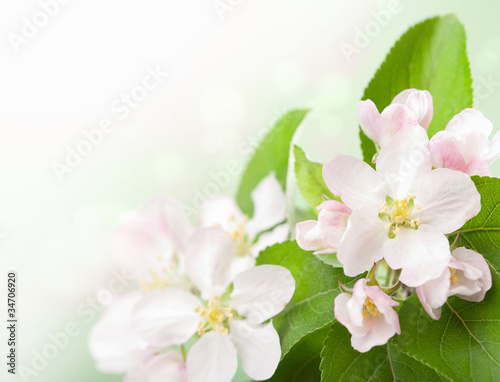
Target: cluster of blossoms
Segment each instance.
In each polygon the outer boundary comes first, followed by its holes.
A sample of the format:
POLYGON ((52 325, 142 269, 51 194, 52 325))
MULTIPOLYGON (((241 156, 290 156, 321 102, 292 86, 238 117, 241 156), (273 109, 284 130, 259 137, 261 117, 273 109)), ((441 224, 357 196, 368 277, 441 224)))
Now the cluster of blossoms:
POLYGON ((124 382, 158 381, 183 382, 230 382, 237 370, 238 356, 247 375, 256 380, 268 379, 273 375, 281 357, 280 340, 271 320, 291 299, 295 289, 295 280, 286 268, 274 265, 254 266, 258 252, 269 245, 288 239, 289 233, 288 225, 284 223, 286 215, 285 196, 273 173, 261 181, 252 194, 255 210, 253 218, 248 219, 231 198, 221 197, 207 202, 200 214, 200 225, 196 227, 186 220, 180 206, 166 198, 156 198, 129 217, 114 233, 112 246, 117 262, 129 276, 137 280, 140 288, 125 295, 116 296, 94 327, 89 338, 89 347, 99 369, 104 372, 125 374, 124 382))
POLYGON ((493 125, 479 111, 472 109, 463 110, 450 121, 445 130, 434 135, 430 141, 426 131, 433 117, 432 97, 428 91, 409 89, 397 95, 389 106, 380 113, 372 101, 361 101, 358 107, 358 117, 363 132, 374 141, 378 152, 373 159, 376 170, 361 160, 348 156, 339 156, 323 166, 323 177, 327 186, 341 201, 327 200, 317 207, 319 211, 318 220, 298 223, 296 227, 297 244, 305 250, 314 250, 315 254, 336 253, 346 275, 353 277, 369 271, 368 276, 357 281, 351 291, 341 285, 343 292, 335 300, 334 317, 352 333, 351 344, 357 350, 364 353, 375 346, 384 344, 400 330, 398 313, 392 308, 400 304, 391 296, 415 290, 426 312, 434 319, 440 319, 441 308, 452 294, 470 301, 481 301, 492 283, 490 270, 482 255, 460 246, 460 237, 450 246, 448 237, 480 212, 480 196, 470 175, 491 176, 489 166, 500 154, 500 133, 489 140, 493 125), (381 285, 376 277, 382 269, 388 275, 389 285, 381 285))

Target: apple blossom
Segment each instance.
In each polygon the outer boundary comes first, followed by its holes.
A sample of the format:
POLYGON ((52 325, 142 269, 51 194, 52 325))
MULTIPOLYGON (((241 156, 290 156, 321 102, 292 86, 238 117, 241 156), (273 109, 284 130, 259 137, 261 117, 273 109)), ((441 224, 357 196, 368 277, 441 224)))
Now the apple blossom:
POLYGON ((341 293, 335 299, 334 310, 335 318, 348 329, 352 336, 351 341, 353 348, 360 352, 368 352, 372 347, 385 344, 393 335, 401 333, 398 315, 393 307, 400 305, 386 294, 377 286, 367 286, 367 279, 360 279, 355 283, 352 293, 341 293))
POLYGON ((137 291, 126 295, 114 297, 90 332, 88 343, 90 352, 96 363, 97 368, 103 372, 120 374, 139 364, 152 356, 159 348, 149 345, 136 334, 132 326, 132 312, 135 305, 141 298, 141 293, 137 291))
POLYGON ((111 248, 116 261, 128 275, 140 281, 143 289, 159 289, 171 286, 175 286, 185 289, 189 289, 191 285, 185 274, 183 256, 188 238, 194 229, 185 218, 180 205, 166 198, 156 197, 127 218, 114 232, 111 239, 111 248))
POLYGON ((447 169, 432 169, 426 131, 417 125, 400 131, 393 136, 380 152, 375 170, 361 160, 348 156, 340 156, 323 166, 323 176, 328 188, 352 210, 345 233, 338 247, 337 258, 343 264, 345 275, 355 276, 371 268, 374 263, 384 258, 392 269, 402 269, 400 280, 409 286, 416 287, 439 276, 450 261, 449 243, 445 235, 456 230, 480 211, 480 196, 474 184, 468 175, 447 169))
POLYGON ((393 100, 391 104, 380 113, 374 103, 370 100, 360 101, 358 105, 358 117, 361 128, 366 135, 375 142, 378 148, 383 148, 393 135, 405 127, 419 125, 427 130, 433 115, 433 106, 431 94, 425 90, 407 89, 398 94, 393 100))
POLYGON ((448 124, 445 130, 437 133, 430 141, 430 149, 432 156, 432 163, 435 168, 447 168, 458 171, 464 172, 470 175, 492 176, 489 167, 500 155, 500 132, 494 135, 490 144, 489 137, 493 128, 492 124, 480 111, 473 109, 465 109, 454 117, 448 124))
POLYGON ((279 362, 281 354, 279 337, 271 322, 265 323, 284 308, 294 293, 295 282, 290 272, 284 267, 273 265, 263 265, 254 267, 238 274, 232 279, 230 271, 230 263, 235 256, 236 246, 231 236, 219 228, 212 227, 198 229, 192 236, 186 252, 186 269, 189 276, 202 293, 202 299, 178 288, 169 288, 149 293, 134 307, 133 322, 139 336, 153 346, 165 347, 182 344, 189 340, 193 335, 197 334, 201 337, 191 348, 185 361, 188 382, 222 382, 231 380, 237 370, 237 354, 241 358, 243 368, 249 377, 260 380, 271 377, 279 362))
POLYGON ((465 300, 478 302, 483 300, 486 293, 492 286, 492 281, 491 272, 488 265, 482 255, 478 253, 460 246, 452 252, 451 259, 448 265, 439 277, 424 284, 416 288, 417 294, 426 312, 434 319, 439 319, 441 315, 441 306, 446 302, 448 297, 455 295, 465 300))
POLYGON ((220 227, 232 237, 236 245, 236 256, 233 262, 233 275, 243 270, 248 269, 255 265, 255 260, 260 251, 271 245, 281 242, 287 239, 289 235, 289 224, 281 224, 286 218, 286 202, 285 195, 274 173, 269 173, 250 194, 255 208, 253 217, 249 219, 236 204, 233 198, 221 196, 208 201, 202 208, 200 219, 201 226, 207 227, 214 226, 220 227))
POLYGON ((297 222, 296 229, 297 244, 304 250, 317 250, 314 254, 335 253, 346 229, 348 219, 351 213, 351 209, 342 203, 335 200, 327 200, 316 208, 319 210, 318 221, 310 220, 298 223, 297 222))
POLYGON ((185 360, 183 354, 175 350, 171 350, 164 353, 156 355, 142 364, 139 364, 128 371, 123 380, 123 382, 162 382, 166 381, 171 382, 187 382, 186 367, 185 360))

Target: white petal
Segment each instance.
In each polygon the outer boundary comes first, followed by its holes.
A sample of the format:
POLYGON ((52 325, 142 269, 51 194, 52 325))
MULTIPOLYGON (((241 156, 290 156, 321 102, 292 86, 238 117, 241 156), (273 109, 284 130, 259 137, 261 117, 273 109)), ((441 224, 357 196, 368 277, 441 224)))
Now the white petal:
POLYGON ((441 307, 447 300, 450 288, 450 272, 447 267, 439 277, 428 282, 416 288, 417 295, 422 305, 431 318, 438 320, 441 315, 441 307))
POLYGON ((421 91, 416 89, 406 89, 400 93, 393 99, 392 104, 399 103, 407 105, 410 110, 415 114, 415 118, 419 125, 426 129, 427 129, 432 119, 433 115, 433 103, 431 94, 426 90, 421 91))
POLYGON ((474 183, 467 174, 447 169, 437 169, 420 177, 417 182, 413 192, 416 196, 415 203, 423 208, 419 211, 414 213, 414 217, 419 217, 421 223, 431 225, 445 234, 450 233, 460 228, 470 219, 478 214, 481 208, 480 200, 480 196, 474 183))
POLYGON ((132 326, 132 312, 135 305, 141 298, 141 292, 136 292, 121 296, 115 296, 112 302, 105 310, 90 332, 88 343, 90 353, 96 362, 96 366, 100 371, 108 373, 123 373, 136 364, 150 356, 158 349, 150 346, 136 334, 132 326))
POLYGON ((236 349, 231 341, 229 336, 212 331, 205 334, 193 345, 188 354, 186 363, 188 380, 190 382, 231 382, 236 372, 238 363, 236 349))
POLYGON ((383 345, 387 343, 390 338, 394 336, 397 332, 397 327, 396 327, 385 320, 383 316, 377 316, 379 317, 369 318, 372 322, 371 330, 364 336, 360 337, 352 336, 351 343, 354 349, 362 353, 366 352, 375 346, 383 345))
POLYGON ((401 199, 406 197, 411 192, 415 177, 430 172, 432 167, 427 135, 424 129, 419 126, 410 126, 400 131, 390 139, 380 152, 377 161, 377 171, 385 183, 389 194, 394 199, 401 199))
POLYGON ((425 224, 419 226, 418 230, 403 228, 401 230, 394 239, 389 239, 384 248, 385 255, 384 257, 390 267, 394 269, 402 269, 400 277, 401 282, 412 287, 416 287, 440 276, 448 265, 451 256, 448 241, 445 235, 433 227, 425 224))
POLYGON ((459 247, 453 251, 452 255, 456 260, 464 265, 463 277, 459 277, 459 284, 463 282, 464 277, 475 281, 474 282, 475 286, 480 287, 478 292, 471 294, 472 293, 463 294, 459 289, 452 290, 452 294, 456 295, 461 298, 470 301, 482 301, 486 293, 492 286, 492 280, 491 271, 487 263, 482 255, 474 251, 461 247, 459 247))
POLYGON ((135 306, 133 314, 133 321, 134 327, 139 335, 146 341, 151 344, 157 346, 166 346, 182 344, 191 338, 196 332, 200 316, 194 311, 201 304, 198 298, 189 293, 179 289, 173 288, 169 288, 160 291, 156 291, 149 294, 144 297, 135 306))
MULTIPOLYGON (((296 240, 299 247, 305 250, 310 251, 325 247, 325 244, 322 239, 318 227, 319 223, 314 220, 310 220, 302 222, 296 224, 296 240)), ((332 251, 335 252, 335 250, 332 251)))
POLYGON ((387 236, 387 232, 384 227, 384 223, 378 218, 378 209, 369 208, 371 209, 357 210, 353 211, 348 221, 347 228, 338 248, 337 254, 337 258, 344 266, 344 271, 347 276, 353 277, 364 272, 372 267, 373 263, 383 258, 383 253, 382 251, 385 241, 389 240, 387 236))
POLYGON ((369 206, 378 208, 385 200, 387 194, 385 186, 377 173, 366 163, 356 158, 349 156, 339 156, 323 166, 323 177, 326 184, 333 194, 340 197, 345 204, 352 209, 363 208, 369 206))
POLYGON ((484 137, 489 137, 493 128, 492 123, 478 110, 473 109, 469 108, 470 109, 465 109, 461 112, 453 117, 453 118, 448 124, 445 130, 450 132, 458 136, 462 136, 473 132, 477 132, 481 133, 484 137))
POLYGON ((186 270, 188 275, 196 286, 200 289, 204 298, 209 299, 214 295, 216 290, 221 288, 225 289, 231 281, 231 273, 230 275, 231 264, 235 256, 235 244, 232 238, 220 228, 213 227, 209 228, 202 228, 194 232, 191 238, 191 242, 187 249, 185 257, 186 261, 186 270))
POLYGON ((244 370, 249 377, 255 380, 265 380, 271 377, 274 373, 279 363, 281 356, 280 340, 277 332, 273 326, 272 322, 256 327, 254 327, 249 323, 244 320, 235 320, 230 322, 230 334, 233 342, 242 361, 242 365, 244 370))
POLYGON ((231 307, 237 310, 240 315, 247 317, 250 322, 254 324, 262 323, 282 311, 293 295, 295 288, 295 281, 289 270, 281 266, 267 264, 258 266, 241 273, 235 277, 233 291, 231 294, 231 307))
POLYGON ((485 156, 485 160, 487 160, 489 164, 492 164, 500 155, 500 131, 499 130, 494 136, 491 141, 491 143, 489 151, 486 157, 485 156))
POLYGON ((232 261, 230 273, 231 275, 231 279, 234 279, 238 274, 243 272, 251 268, 255 267, 256 259, 253 255, 249 254, 249 255, 235 257, 233 261, 232 261))
POLYGON ((172 350, 165 353, 157 355, 145 363, 137 366, 128 371, 122 382, 187 382, 186 368, 182 354, 177 351, 172 350))
POLYGON ((288 222, 275 227, 274 229, 268 232, 261 234, 255 244, 253 244, 250 250, 251 254, 256 258, 262 250, 277 243, 281 243, 289 238, 290 231, 288 222))
POLYGON ((251 195, 254 207, 254 216, 248 221, 246 229, 249 240, 253 240, 259 233, 268 229, 282 222, 286 219, 286 198, 283 190, 273 171, 262 180, 253 191, 251 195))
POLYGON ((228 232, 234 231, 238 226, 244 222, 245 216, 235 202, 233 198, 224 196, 220 196, 210 200, 205 203, 200 214, 200 225, 206 227, 217 226, 228 232))

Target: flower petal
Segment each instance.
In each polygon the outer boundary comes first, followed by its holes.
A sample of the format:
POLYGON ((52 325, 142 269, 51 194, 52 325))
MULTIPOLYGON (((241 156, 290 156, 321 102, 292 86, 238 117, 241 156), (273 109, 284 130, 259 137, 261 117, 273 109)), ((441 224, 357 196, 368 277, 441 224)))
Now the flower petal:
POLYGON ((477 132, 488 138, 492 131, 493 127, 492 123, 478 110, 470 108, 468 108, 453 117, 453 118, 447 125, 445 130, 458 136, 462 136, 467 134, 477 132))
POLYGON ((445 268, 442 274, 438 277, 416 288, 417 295, 422 305, 431 318, 438 320, 441 315, 441 307, 447 300, 449 294, 450 284, 450 272, 448 268, 445 268))
POLYGON ((233 198, 224 196, 220 196, 212 199, 206 202, 203 207, 200 214, 200 222, 201 226, 206 227, 218 226, 227 232, 234 232, 236 227, 244 222, 245 216, 235 202, 233 198))
POLYGON ((427 90, 407 89, 398 94, 391 103, 394 104, 399 103, 407 105, 409 109, 413 112, 416 120, 418 124, 427 130, 433 116, 433 102, 431 94, 427 90))
POLYGON ((351 156, 339 156, 323 166, 323 177, 326 184, 333 194, 340 196, 343 202, 352 209, 363 208, 369 206, 379 208, 386 198, 386 188, 379 176, 369 165, 362 161, 351 156))
POLYGON ((208 228, 202 228, 194 232, 191 238, 191 242, 187 249, 185 257, 186 261, 186 270, 188 275, 196 286, 200 289, 204 298, 208 299, 218 292, 215 291, 221 288, 225 289, 231 281, 231 276, 230 271, 232 262, 235 257, 235 244, 232 238, 220 228, 212 227, 208 228))
POLYGON ((349 219, 346 231, 339 245, 337 256, 338 261, 343 264, 345 275, 352 277, 364 272, 372 267, 374 262, 381 260, 383 257, 383 247, 386 240, 389 240, 387 236, 387 232, 384 227, 384 223, 378 218, 378 209, 371 208, 364 210, 354 210, 349 219))
POLYGON ((384 248, 385 255, 384 257, 388 264, 393 269, 402 269, 400 277, 400 281, 411 287, 416 287, 440 276, 449 263, 451 254, 449 248, 449 243, 445 235, 433 227, 422 223, 417 230, 409 228, 404 228, 398 233, 394 239, 389 239, 384 248))
POLYGON ((450 233, 460 228, 470 219, 478 214, 481 208, 480 196, 474 183, 467 174, 447 169, 436 169, 422 176, 416 181, 416 185, 413 192, 416 196, 415 203, 422 207, 420 211, 414 212, 414 216, 420 219, 421 224, 428 224, 438 229, 445 234, 450 233))
MULTIPOLYGON (((378 316, 380 317, 371 318, 372 324, 371 329, 365 336, 359 337, 353 335, 351 339, 351 344, 354 349, 362 353, 368 352, 372 347, 386 344, 390 338, 394 336, 397 332, 397 328, 387 322, 383 316, 378 316)), ((399 327, 399 320, 398 325, 399 327)))
POLYGON ((444 131, 440 131, 432 137, 429 145, 431 154, 433 167, 438 168, 446 168, 462 172, 467 172, 467 164, 462 154, 459 140, 451 133, 444 131))
POLYGON ((237 310, 238 314, 247 318, 251 323, 255 324, 262 323, 282 311, 293 295, 295 288, 295 281, 289 270, 281 266, 265 264, 250 269, 239 274, 235 277, 233 290, 231 294, 231 307, 237 310))
POLYGON ((489 164, 492 164, 500 155, 500 131, 494 135, 494 136, 491 141, 490 149, 489 149, 488 153, 485 158, 485 160, 487 160, 489 164))
POLYGON ((379 174, 384 181, 389 195, 394 199, 401 199, 406 198, 411 191, 416 177, 423 174, 430 172, 432 167, 427 135, 424 129, 419 126, 411 126, 400 131, 392 137, 380 152, 377 161, 376 169, 379 174))
POLYGON ((376 142, 379 146, 390 138, 390 131, 385 127, 384 122, 375 104, 370 100, 366 100, 358 102, 358 119, 361 127, 364 133, 371 139, 376 142))
MULTIPOLYGON (((457 291, 452 289, 451 293, 465 300, 478 302, 483 300, 486 293, 492 286, 492 280, 491 271, 487 263, 482 255, 474 251, 461 247, 459 247, 453 251, 452 256, 459 262, 465 265, 464 276, 472 280, 479 280, 475 283, 480 287, 480 291, 471 295, 464 295, 457 291)), ((459 284, 461 281, 459 277, 459 284)))
POLYGON ((94 359, 99 370, 106 373, 123 373, 136 364, 151 356, 158 348, 150 346, 135 333, 132 326, 132 311, 135 305, 140 299, 142 295, 139 291, 122 296, 115 296, 110 304, 93 327, 88 338, 88 344, 90 353, 94 359))
POLYGON ((165 353, 161 354, 154 357, 147 362, 130 369, 124 377, 123 382, 187 382, 186 369, 184 359, 181 353, 177 351, 171 350, 165 353))
POLYGON ((230 336, 211 331, 203 335, 193 346, 188 353, 186 362, 188 382, 230 382, 236 373, 238 364, 237 357, 237 351, 230 339, 230 336))
POLYGON ((201 317, 194 310, 201 305, 199 299, 191 294, 182 290, 174 288, 169 288, 163 290, 150 293, 141 299, 135 306, 132 319, 134 327, 139 336, 149 343, 153 345, 162 347, 166 346, 182 344, 188 340, 196 333, 198 323, 201 317))
POLYGON ((283 189, 278 181, 274 172, 272 172, 263 179, 252 192, 251 195, 254 206, 254 216, 248 221, 246 231, 251 242, 259 233, 268 229, 282 222, 286 219, 286 198, 283 189))
POLYGON ((274 328, 272 322, 254 327, 245 320, 234 320, 230 322, 230 334, 239 356, 241 357, 243 369, 249 377, 255 380, 266 380, 274 374, 279 363, 281 356, 280 340, 277 332, 274 328))

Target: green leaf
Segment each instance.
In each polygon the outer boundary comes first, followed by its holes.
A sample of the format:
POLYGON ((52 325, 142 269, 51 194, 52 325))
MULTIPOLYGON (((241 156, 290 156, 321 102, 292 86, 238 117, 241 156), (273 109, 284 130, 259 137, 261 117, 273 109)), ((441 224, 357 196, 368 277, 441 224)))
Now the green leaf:
POLYGON ((303 337, 288 353, 280 363, 273 377, 268 380, 270 382, 319 382, 321 379, 321 374, 319 367, 321 361, 320 354, 325 339, 331 329, 327 326, 311 333, 303 337))
POLYGON ((324 195, 331 199, 340 200, 333 195, 324 182, 322 174, 322 164, 314 162, 308 160, 303 150, 299 146, 294 146, 295 167, 295 171, 298 187, 302 195, 313 209, 320 205, 324 200, 322 195, 324 195))
POLYGON ((500 381, 500 275, 493 270, 493 287, 487 293, 485 299, 481 302, 470 302, 454 297, 449 298, 447 303, 443 306, 440 320, 435 321, 428 316, 415 295, 406 300, 399 312, 402 335, 394 339, 394 343, 398 349, 422 363, 434 368, 453 381, 500 381))
POLYGON ((322 359, 320 367, 323 382, 379 381, 383 382, 388 381, 446 381, 447 379, 434 369, 398 351, 391 341, 386 345, 376 347, 366 353, 360 353, 351 347, 351 336, 347 329, 337 322, 333 326, 327 338, 321 355, 322 359))
POLYGON ((251 217, 253 214, 253 204, 251 198, 251 193, 258 183, 272 171, 274 171, 279 182, 285 191, 290 147, 291 141, 296 130, 308 111, 306 110, 293 110, 282 117, 264 139, 250 160, 243 174, 236 197, 236 200, 241 209, 251 217))
MULTIPOLYGON (((453 14, 448 16, 429 19, 409 29, 394 46, 366 89, 362 100, 371 99, 381 111, 390 104, 393 98, 401 91, 410 88, 427 90, 433 95, 434 116, 428 130, 429 138, 437 132, 444 129, 453 116, 464 109, 472 106, 472 83, 469 64, 466 53, 466 36, 463 26, 453 14)), ((365 162, 370 163, 376 151, 373 142, 360 131, 361 143, 365 162)))
POLYGON ((335 297, 340 293, 338 280, 349 287, 356 280, 345 276, 342 268, 335 268, 322 262, 310 252, 300 249, 295 241, 288 241, 270 246, 261 252, 257 260, 257 264, 272 264, 284 266, 290 270, 296 282, 296 289, 291 301, 283 312, 272 320, 280 336, 283 358, 299 340, 308 334, 331 323, 334 319, 333 307, 335 297))
POLYGON ((461 245, 473 250, 483 255, 492 267, 498 272, 500 272, 500 179, 496 178, 472 176, 472 178, 481 196, 481 211, 477 216, 470 220, 459 230, 455 233, 461 232, 461 245))

